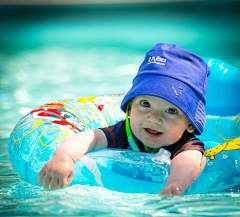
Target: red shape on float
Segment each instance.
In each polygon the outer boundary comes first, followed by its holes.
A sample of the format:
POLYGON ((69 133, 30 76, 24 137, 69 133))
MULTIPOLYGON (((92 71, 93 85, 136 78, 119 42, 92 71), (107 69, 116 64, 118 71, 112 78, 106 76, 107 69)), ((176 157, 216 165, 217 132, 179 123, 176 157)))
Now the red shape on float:
POLYGON ((104 105, 100 104, 99 106, 98 104, 98 110, 100 110, 100 111, 104 109, 104 105))
POLYGON ((37 108, 39 109, 35 109, 30 112, 31 113, 37 112, 40 111, 44 111, 44 109, 42 108, 37 108))
POLYGON ((64 126, 65 126, 69 125, 71 130, 75 130, 73 131, 78 132, 80 131, 72 124, 66 121, 63 120, 59 121, 55 120, 51 122, 57 124, 64 126))
POLYGON ((37 116, 48 116, 52 117, 54 115, 52 115, 47 112, 41 112, 37 114, 39 115, 37 116))

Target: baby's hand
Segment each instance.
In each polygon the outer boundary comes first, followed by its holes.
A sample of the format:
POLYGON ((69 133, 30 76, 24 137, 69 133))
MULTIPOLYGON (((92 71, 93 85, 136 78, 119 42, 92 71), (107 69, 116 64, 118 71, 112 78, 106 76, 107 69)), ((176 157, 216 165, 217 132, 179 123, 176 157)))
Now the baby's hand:
POLYGON ((50 191, 54 190, 63 188, 66 186, 69 186, 73 178, 74 172, 74 163, 71 157, 68 155, 64 153, 58 153, 60 154, 55 154, 44 166, 39 173, 38 178, 38 182, 41 187, 43 183, 42 181, 44 176, 45 177, 44 182, 44 190, 48 190, 50 183, 50 191))
POLYGON ((162 197, 167 197, 178 196, 182 196, 182 193, 180 185, 177 183, 173 182, 171 183, 166 187, 159 192, 158 195, 162 197))

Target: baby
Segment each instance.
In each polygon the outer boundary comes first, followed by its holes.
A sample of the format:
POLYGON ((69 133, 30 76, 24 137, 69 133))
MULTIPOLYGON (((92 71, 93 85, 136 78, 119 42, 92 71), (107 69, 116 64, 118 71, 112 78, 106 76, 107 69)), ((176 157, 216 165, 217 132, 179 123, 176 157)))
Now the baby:
POLYGON ((90 130, 78 133, 68 138, 57 148, 52 157, 45 165, 40 172, 38 177, 38 181, 41 187, 44 176, 44 190, 48 190, 50 184, 50 190, 54 190, 63 188, 71 183, 74 175, 74 163, 79 160, 82 156, 88 152, 104 148, 131 149, 135 151, 148 152, 158 152, 162 147, 171 152, 171 157, 170 174, 167 180, 165 188, 158 193, 163 196, 183 195, 181 194, 187 191, 200 172, 200 166, 204 150, 204 144, 194 136, 202 133, 205 123, 205 96, 207 88, 207 77, 210 73, 209 68, 202 58, 197 55, 172 44, 168 44, 160 43, 147 53, 145 58, 139 69, 138 73, 134 79, 132 87, 122 101, 121 108, 127 115, 126 120, 105 128, 90 130))

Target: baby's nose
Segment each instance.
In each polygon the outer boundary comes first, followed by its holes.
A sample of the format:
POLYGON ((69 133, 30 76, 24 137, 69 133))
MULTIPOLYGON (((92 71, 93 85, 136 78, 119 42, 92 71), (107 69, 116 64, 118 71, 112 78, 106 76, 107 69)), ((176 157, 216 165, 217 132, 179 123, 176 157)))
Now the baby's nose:
POLYGON ((157 113, 159 112, 153 111, 149 114, 149 115, 147 119, 148 121, 154 124, 162 124, 162 118, 161 114, 157 113))

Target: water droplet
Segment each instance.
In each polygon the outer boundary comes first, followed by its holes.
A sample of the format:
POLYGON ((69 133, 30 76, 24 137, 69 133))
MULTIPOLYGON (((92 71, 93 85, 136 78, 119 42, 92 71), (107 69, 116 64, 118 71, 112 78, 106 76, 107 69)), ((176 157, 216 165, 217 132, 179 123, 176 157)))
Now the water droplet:
POLYGON ((172 89, 173 89, 176 96, 177 98, 178 94, 175 88, 174 87, 173 82, 172 84, 172 89))
POLYGON ((180 93, 181 95, 182 93, 183 88, 180 86, 179 85, 180 93))

